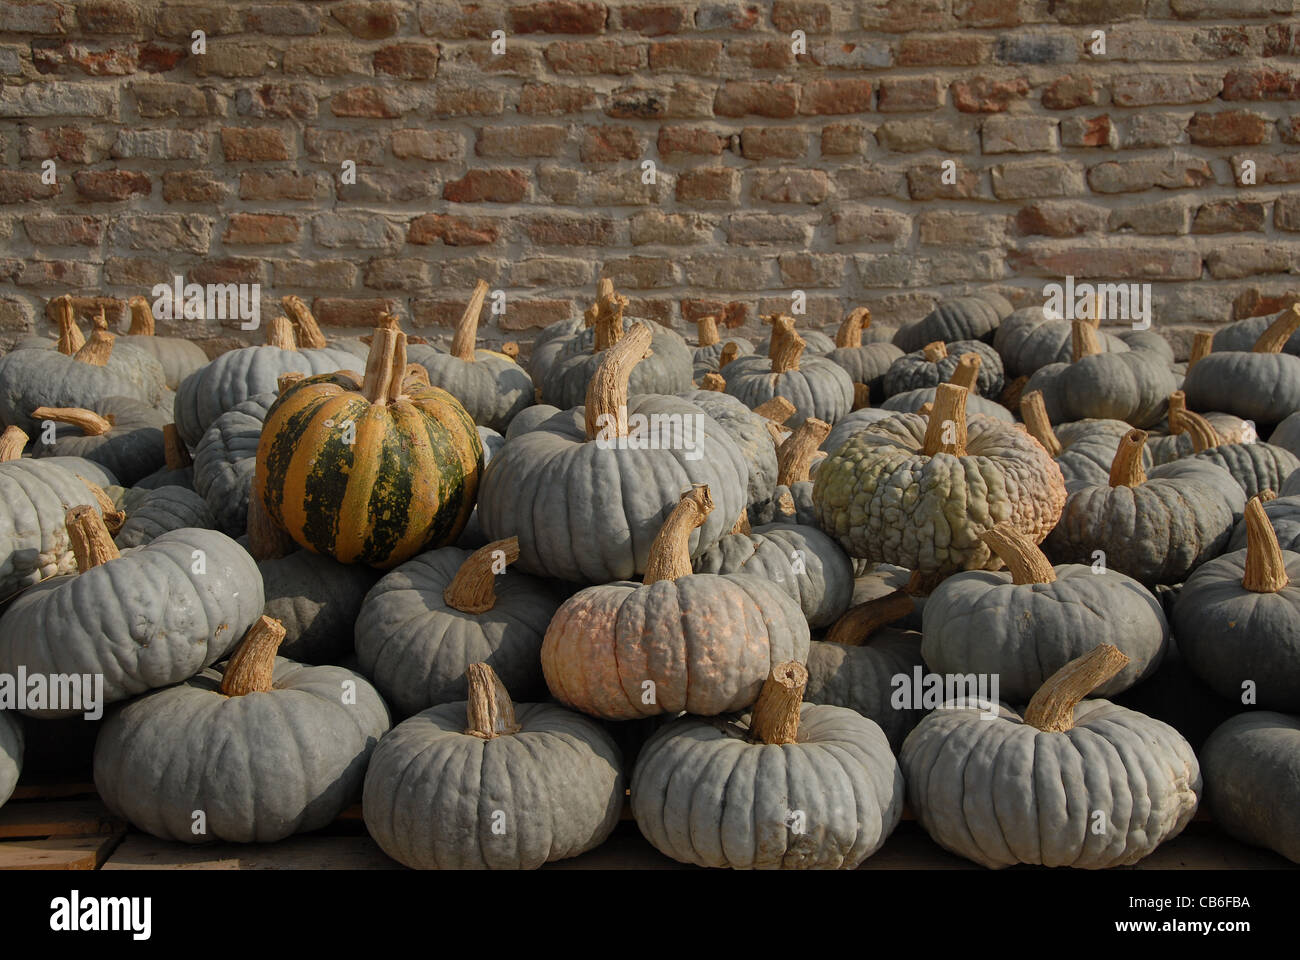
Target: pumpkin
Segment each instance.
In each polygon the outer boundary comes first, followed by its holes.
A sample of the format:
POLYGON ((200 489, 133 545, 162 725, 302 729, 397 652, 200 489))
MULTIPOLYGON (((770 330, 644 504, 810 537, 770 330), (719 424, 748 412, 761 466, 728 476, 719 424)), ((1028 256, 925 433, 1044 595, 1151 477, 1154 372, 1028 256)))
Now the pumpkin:
MULTIPOLYGON (((155 488, 116 488, 113 493, 113 504, 125 515, 121 524, 116 530, 110 529, 118 549, 145 545, 170 531, 186 528, 214 529, 217 522, 204 499, 188 488, 176 486, 163 486, 155 488)), ((107 518, 108 511, 102 513, 107 518)))
POLYGON ((1073 362, 1049 364, 1034 373, 1025 386, 1024 392, 1042 391, 1048 416, 1053 422, 1089 419, 1113 419, 1125 421, 1136 427, 1152 426, 1164 415, 1168 396, 1179 387, 1172 373, 1162 359, 1144 351, 1101 353, 1095 328, 1088 321, 1076 320, 1073 324, 1073 362))
POLYGON ((1182 831, 1196 811, 1202 783, 1195 754, 1181 735, 1167 724, 1101 699, 1082 699, 1125 667, 1127 657, 1111 645, 1103 644, 1055 672, 1036 692, 1021 716, 1002 706, 990 720, 989 703, 949 705, 928 715, 905 740, 900 759, 908 787, 908 803, 931 838, 948 850, 995 870, 1019 863, 1094 869, 1133 864, 1182 831))
POLYGON ((1280 496, 1284 497, 1296 495, 1300 495, 1300 470, 1292 472, 1284 482, 1278 492, 1280 496))
MULTIPOLYGON (((1217 726, 1234 713, 1233 705, 1214 694, 1189 667, 1179 651, 1176 637, 1171 636, 1164 658, 1155 673, 1137 685, 1111 699, 1117 704, 1167 723, 1179 732, 1199 755, 1204 742, 1217 726)), ((1172 615, 1172 602, 1165 602, 1166 617, 1172 615)), ((1159 592, 1163 600, 1168 588, 1161 587, 1159 592)))
POLYGON ((452 395, 406 376, 405 335, 391 324, 376 330, 363 379, 348 370, 310 376, 286 387, 268 411, 258 446, 252 493, 270 519, 301 546, 345 563, 364 563, 386 569, 430 548, 456 541, 473 507, 482 465, 482 446, 472 418, 452 395))
POLYGON ((1300 408, 1300 357, 1282 350, 1300 325, 1300 304, 1295 304, 1277 318, 1259 337, 1252 349, 1217 351, 1199 360, 1189 371, 1183 384, 1188 406, 1197 411, 1213 410, 1226 412, 1262 424, 1277 424, 1300 408))
POLYGON ((163 431, 166 421, 165 414, 143 402, 129 397, 107 397, 91 402, 87 408, 38 407, 32 410, 32 420, 41 425, 41 435, 34 447, 34 456, 70 456, 81 457, 103 464, 124 484, 128 486, 165 465, 163 431), (52 433, 45 425, 46 421, 54 425, 52 433))
MULTIPOLYGON (((1299 552, 1300 542, 1300 496, 1290 495, 1269 499, 1266 494, 1261 494, 1260 498, 1265 514, 1273 528, 1282 550, 1299 552)), ((1236 524, 1225 553, 1243 549, 1247 546, 1248 524, 1243 520, 1236 524)))
POLYGON ((786 436, 777 447, 778 477, 773 499, 774 509, 763 517, 764 522, 783 521, 813 527, 817 525, 817 516, 812 497, 813 484, 811 478, 815 467, 819 466, 825 455, 819 448, 831 431, 829 425, 815 418, 808 418, 786 436))
POLYGON ((753 575, 693 574, 688 544, 691 531, 702 524, 714 507, 708 485, 697 485, 681 497, 652 545, 643 584, 622 581, 582 589, 560 606, 546 631, 541 650, 542 666, 551 695, 566 705, 605 719, 627 719, 683 710, 703 716, 739 710, 753 703, 773 663, 789 659, 806 660, 809 638, 808 627, 798 604, 788 593, 753 575))
POLYGON ((246 530, 249 501, 258 447, 267 414, 277 398, 277 393, 269 392, 252 396, 216 418, 204 433, 193 453, 193 486, 215 515, 219 528, 228 535, 237 537, 246 530))
POLYGON ((103 703, 114 703, 148 690, 182 681, 226 655, 263 609, 262 581, 250 556, 232 540, 214 531, 189 528, 171 531, 143 546, 119 552, 95 507, 77 506, 67 512, 67 533, 76 557, 77 574, 53 578, 28 589, 10 605, 0 620, 0 672, 14 674, 21 666, 30 674, 103 674, 103 703))
POLYGON ((1242 713, 1224 722, 1207 741, 1199 755, 1204 779, 1205 798, 1217 826, 1239 841, 1272 850, 1292 861, 1300 864, 1300 717, 1269 711, 1242 713))
POLYGON ((739 400, 725 393, 705 390, 684 392, 681 397, 696 406, 721 427, 735 442, 745 460, 748 471, 747 498, 746 507, 758 517, 771 510, 778 477, 777 455, 768 426, 769 421, 763 416, 751 410, 739 400))
POLYGON ((98 737, 94 755, 94 780, 100 796, 109 809, 130 821, 136 828, 164 840, 195 844, 215 841, 269 843, 328 825, 359 795, 371 751, 390 725, 384 702, 361 676, 335 666, 305 666, 275 655, 284 629, 264 615, 252 625, 222 673, 207 668, 187 681, 140 697, 108 713, 98 737))
POLYGON ((363 810, 367 831, 390 857, 415 869, 536 869, 544 863, 574 857, 601 844, 616 827, 625 797, 622 758, 612 738, 594 721, 550 703, 513 704, 506 689, 487 663, 469 666, 468 701, 435 706, 399 724, 379 742, 366 773, 363 810))
POLYGON ((290 322, 286 317, 277 317, 267 326, 267 345, 246 347, 224 353, 185 379, 177 390, 174 417, 180 436, 187 446, 194 448, 217 417, 255 395, 275 391, 280 375, 292 372, 314 375, 357 367, 357 358, 348 351, 331 348, 298 350, 290 322))
POLYGON ((835 424, 821 444, 821 450, 827 453, 833 453, 841 447, 845 441, 870 425, 892 416, 895 411, 886 410, 881 408, 863 408, 851 412, 835 424))
POLYGON ((1213 464, 1226 470, 1239 484, 1247 497, 1257 496, 1265 490, 1277 490, 1291 473, 1300 467, 1300 458, 1284 448, 1261 442, 1220 444, 1196 452, 1189 459, 1213 464))
POLYGON ((1226 443, 1254 443, 1257 438, 1253 427, 1247 422, 1231 415, 1213 412, 1204 416, 1186 409, 1185 391, 1179 390, 1171 394, 1168 400, 1168 413, 1164 422, 1158 424, 1149 431, 1148 449, 1156 465, 1172 462, 1213 446, 1226 443))
POLYGON ((904 794, 902 775, 884 734, 874 722, 842 707, 800 703, 808 673, 797 661, 775 665, 752 712, 721 721, 684 717, 661 728, 640 751, 631 781, 631 807, 640 831, 657 850, 676 860, 701 866, 740 869, 854 869, 879 849, 901 819, 904 794))
POLYGON ((931 415, 902 414, 883 420, 852 437, 822 463, 813 482, 812 499, 820 527, 837 539, 850 555, 928 573, 985 567, 999 563, 979 535, 1004 520, 1038 543, 1056 524, 1066 494, 1061 474, 1046 451, 1026 433, 984 416, 966 417, 967 390, 955 384, 941 384, 931 415))
POLYGON ((1300 456, 1300 410, 1289 415, 1279 423, 1269 436, 1268 441, 1272 445, 1283 448, 1294 455, 1300 456))
POLYGON ((728 532, 745 506, 748 470, 743 454, 727 432, 695 406, 676 397, 649 395, 627 398, 629 374, 652 340, 650 327, 639 323, 606 352, 588 391, 587 403, 510 440, 485 470, 477 511, 485 536, 493 540, 519 536, 519 569, 527 573, 582 583, 603 583, 644 573, 651 542, 684 489, 692 483, 706 483, 717 492, 719 509, 692 538, 692 551, 701 553, 728 532))
POLYGON ((1051 674, 1101 642, 1116 647, 1129 658, 1121 670, 1093 691, 1098 695, 1115 695, 1151 675, 1161 662, 1169 636, 1169 627, 1158 600, 1140 583, 1119 571, 1075 564, 1053 566, 1032 541, 1005 525, 984 532, 983 539, 1006 564, 1009 572, 969 571, 944 579, 930 595, 924 609, 922 653, 927 665, 937 673, 998 675, 1000 698, 1013 703, 1026 702, 1051 674))
POLYGON ((1194 474, 1179 477, 1167 475, 1179 462, 1156 469, 1148 476, 1141 465, 1146 433, 1134 428, 1123 438, 1117 450, 1107 484, 1080 486, 1070 492, 1058 524, 1044 542, 1044 551, 1056 563, 1096 563, 1099 550, 1106 569, 1129 575, 1148 587, 1182 582, 1190 572, 1225 548, 1234 522, 1231 507, 1224 500, 1221 488, 1194 474))
POLYGON ((719 336, 716 315, 707 315, 697 319, 697 344, 693 352, 693 367, 694 375, 697 380, 710 372, 719 372, 721 365, 721 355, 728 344, 734 344, 734 348, 730 351, 730 356, 753 354, 754 345, 746 339, 731 336, 725 341, 719 336))
POLYGON ((825 354, 826 358, 844 369, 855 387, 855 408, 865 407, 868 403, 881 401, 885 396, 882 380, 890 365, 903 355, 902 351, 887 340, 872 339, 864 343, 864 335, 870 336, 871 314, 867 307, 859 307, 850 312, 837 331, 834 349, 825 354))
POLYGON ((505 439, 508 441, 521 434, 535 429, 556 414, 563 413, 559 408, 546 404, 535 404, 522 410, 511 422, 504 435, 505 439))
POLYGON ((736 358, 726 368, 726 392, 739 399, 752 409, 778 396, 788 400, 795 406, 795 413, 786 423, 795 428, 806 418, 815 417, 832 424, 851 411, 854 400, 853 383, 843 368, 823 357, 801 358, 805 345, 803 338, 794 330, 793 320, 785 315, 774 319, 771 354, 736 358))
MULTIPOLYGON (((1001 322, 994 335, 993 345, 1002 359, 1006 374, 1010 378, 1031 375, 1048 364, 1069 363, 1073 358, 1073 334, 1071 321, 1049 319, 1039 304, 1015 310, 1001 322)), ((1096 334, 1099 348, 1102 353, 1127 352, 1130 348, 1125 341, 1097 329, 1096 334)))
POLYGON ((840 618, 824 638, 811 641, 807 667, 809 678, 804 697, 807 702, 851 709, 878 724, 888 739, 891 750, 897 752, 906 736, 921 718, 922 711, 904 706, 897 701, 897 677, 912 678, 916 670, 924 668, 921 652, 922 635, 917 631, 885 626, 907 616, 914 608, 913 599, 900 590, 856 604, 840 618))
MULTIPOLYGON (((1274 322, 1274 317, 1266 314, 1247 318, 1220 326, 1209 335, 1213 352, 1250 352, 1261 336, 1274 322)), ((1294 355, 1300 355, 1300 331, 1292 332, 1284 342, 1282 348, 1284 352, 1294 355)))
POLYGON ((155 322, 149 302, 143 296, 134 296, 129 299, 130 325, 127 334, 119 339, 121 343, 152 356, 161 366, 165 385, 174 391, 185 378, 209 362, 207 354, 198 344, 188 339, 176 337, 160 337, 155 334, 155 322))
MULTIPOLYGON (((364 361, 369 355, 368 337, 338 337, 328 340, 321 331, 317 321, 307 304, 299 296, 287 295, 281 298, 281 305, 293 328, 294 339, 302 348, 313 349, 335 348, 343 350, 364 361)), ((408 343, 408 359, 420 363, 430 353, 444 352, 419 338, 409 338, 408 343)))
POLYGON ((164 465, 136 482, 135 487, 154 488, 162 486, 180 486, 192 488, 193 482, 192 456, 182 440, 174 423, 168 423, 163 426, 163 449, 164 465))
MULTIPOLYGON (((835 340, 820 331, 804 329, 799 332, 805 343, 805 352, 809 357, 826 355, 836 347, 835 340)), ((777 320, 780 314, 770 314, 762 317, 762 324, 773 326, 773 332, 755 345, 754 353, 760 356, 771 356, 773 337, 779 339, 787 334, 779 332, 777 320)), ((789 318, 792 326, 794 320, 789 318)))
POLYGON ((282 556, 262 558, 257 564, 263 580, 266 613, 282 625, 286 633, 279 650, 288 659, 311 664, 342 663, 353 651, 353 630, 367 593, 379 579, 379 572, 363 565, 346 565, 306 550, 295 550, 282 556))
MULTIPOLYGON (((558 321, 543 328, 534 339, 529 357, 527 370, 535 386, 539 390, 550 368, 560 356, 575 349, 574 344, 589 324, 586 323, 587 313, 582 317, 558 321)), ((613 290, 612 281, 601 280, 598 291, 608 283, 608 293, 612 296, 613 290)), ((589 313, 593 321, 595 315, 593 310, 589 313)))
MULTIPOLYGON (((1019 406, 1026 429, 1053 457, 1064 478, 1067 491, 1080 486, 1108 483, 1112 462, 1123 438, 1132 428, 1124 421, 1104 419, 1089 419, 1053 426, 1045 407, 1041 390, 1022 395, 1019 406)), ((1143 448, 1143 467, 1151 466, 1152 456, 1143 448)))
POLYGON ((1220 696, 1272 710, 1300 711, 1300 554, 1282 550, 1258 496, 1246 507, 1247 547, 1206 562, 1189 577, 1174 606, 1173 624, 1182 652, 1191 668, 1220 696))
POLYGON ((973 355, 979 358, 979 363, 975 365, 973 389, 981 396, 997 398, 1004 388, 1004 374, 1000 358, 993 348, 979 341, 956 341, 947 345, 940 341, 934 341, 919 351, 902 355, 893 361, 882 377, 881 388, 885 397, 909 391, 934 387, 943 382, 950 382, 964 356, 973 355))
POLYGON ((359 664, 401 716, 409 716, 433 706, 466 699, 469 668, 473 663, 486 662, 512 687, 540 700, 547 694, 539 657, 545 630, 560 603, 544 585, 528 575, 506 569, 519 555, 518 540, 511 538, 492 542, 473 552, 450 546, 415 557, 386 574, 367 594, 356 619, 355 636, 359 664))
POLYGON ((8 711, 0 711, 0 808, 9 799, 13 792, 22 771, 24 746, 22 720, 8 711))
POLYGON ((990 293, 949 299, 941 302, 925 318, 899 328, 892 342, 906 353, 919 351, 927 344, 937 340, 946 343, 975 340, 990 342, 1001 320, 1012 313, 1012 305, 998 294, 990 293))

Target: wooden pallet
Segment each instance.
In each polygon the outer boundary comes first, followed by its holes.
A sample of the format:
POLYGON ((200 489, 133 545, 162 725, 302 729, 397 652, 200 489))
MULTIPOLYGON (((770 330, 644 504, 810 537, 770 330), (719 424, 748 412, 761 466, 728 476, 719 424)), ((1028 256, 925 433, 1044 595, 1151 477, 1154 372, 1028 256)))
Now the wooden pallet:
POLYGON ((90 870, 99 869, 126 835, 128 825, 109 812, 95 792, 92 784, 82 783, 22 784, 0 811, 0 869, 90 870))

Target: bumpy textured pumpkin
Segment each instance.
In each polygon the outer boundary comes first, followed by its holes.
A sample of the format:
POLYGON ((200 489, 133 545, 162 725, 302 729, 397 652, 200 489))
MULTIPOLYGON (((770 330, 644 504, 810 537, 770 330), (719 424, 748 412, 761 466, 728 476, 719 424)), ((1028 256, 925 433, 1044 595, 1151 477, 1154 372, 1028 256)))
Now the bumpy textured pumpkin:
POLYGON ((12 794, 22 770, 24 746, 24 738, 21 718, 8 711, 0 711, 0 806, 3 806, 12 794))
POLYGON ((1118 571, 1075 564, 1053 566, 1031 541, 1000 525, 982 535, 1007 566, 1009 572, 969 571, 944 579, 929 596, 924 612, 922 653, 928 666, 938 673, 998 675, 1000 699, 1014 703, 1026 702, 1051 674, 1100 643, 1112 644, 1129 658, 1123 669, 1093 691, 1099 695, 1115 695, 1151 675, 1162 660, 1170 630, 1158 600, 1140 583, 1118 571))
MULTIPOLYGON (((1044 366, 1056 363, 1068 363, 1072 360, 1073 337, 1071 321, 1047 319, 1041 306, 1035 305, 1018 309, 1002 320, 995 333, 993 343, 1001 358, 1008 377, 1030 376, 1044 366)), ((1130 348, 1124 341, 1099 330, 1097 336, 1100 351, 1105 353, 1126 352, 1130 348)))
POLYGON ((850 438, 818 468, 811 495, 821 528, 839 540, 850 555, 927 572, 985 567, 999 563, 979 535, 1004 520, 1038 542, 1056 525, 1066 494, 1060 471, 1043 448, 1027 434, 986 417, 965 418, 966 389, 952 384, 939 385, 934 412, 928 417, 906 413, 883 420, 850 438))
POLYGON ((854 869, 880 848, 901 818, 904 795, 903 778, 885 736, 874 722, 844 708, 800 703, 808 673, 798 662, 776 666, 752 713, 724 721, 684 717, 661 728, 641 749, 632 778, 630 803, 640 831, 660 852, 683 863, 736 869, 854 869))
POLYGON ((1012 305, 998 294, 986 294, 954 298, 942 301, 926 318, 900 328, 892 341, 905 352, 919 351, 927 344, 938 340, 946 343, 968 340, 990 341, 1001 320, 1012 312, 1012 305))
POLYGON ((275 655, 283 630, 269 617, 259 618, 221 674, 209 668, 183 683, 139 697, 108 714, 96 742, 94 765, 95 786, 107 806, 141 830, 166 840, 196 844, 215 841, 268 843, 327 825, 358 797, 371 753, 390 725, 384 702, 362 677, 341 667, 302 665, 275 655))
MULTIPOLYGON (((836 345, 833 339, 826 334, 814 329, 802 329, 798 331, 805 344, 805 355, 809 357, 824 356, 834 349, 836 345)), ((780 338, 781 334, 777 331, 777 314, 762 317, 762 323, 773 326, 773 332, 755 344, 754 353, 760 356, 770 356, 773 336, 780 338)))
POLYGON ((1150 429, 1147 447, 1156 465, 1172 462, 1217 445, 1232 443, 1254 443, 1259 438, 1252 424, 1232 415, 1214 412, 1203 416, 1187 409, 1185 391, 1179 390, 1170 394, 1166 419, 1150 429))
POLYGON ((389 568, 426 549, 454 542, 464 528, 474 504, 482 463, 482 446, 474 423, 462 406, 447 392, 406 378, 405 335, 392 324, 376 329, 363 381, 349 370, 309 377, 287 386, 268 412, 259 443, 252 495, 265 509, 268 516, 301 546, 343 562, 389 568))
POLYGON ((1096 551, 1102 551, 1105 567, 1128 575, 1146 585, 1181 583, 1192 570, 1221 552, 1226 545, 1234 522, 1232 510, 1218 487, 1195 475, 1167 476, 1179 462, 1155 469, 1148 477, 1141 464, 1146 432, 1134 429, 1120 442, 1107 483, 1078 487, 1070 492, 1059 522, 1043 544, 1045 553, 1056 563, 1094 564, 1096 551))
POLYGON ((1267 443, 1258 442, 1221 444, 1200 451, 1194 454, 1191 459, 1210 463, 1222 467, 1239 483, 1247 497, 1257 496, 1265 490, 1277 490, 1291 473, 1300 467, 1300 458, 1286 449, 1267 443))
POLYGON ((286 555, 261 559, 257 563, 264 585, 265 613, 280 622, 286 632, 279 652, 290 660, 313 664, 341 663, 352 653, 354 626, 367 593, 380 577, 379 572, 363 565, 346 565, 306 550, 294 550, 286 555))
POLYGON ((792 318, 781 316, 775 318, 771 354, 737 358, 725 367, 726 392, 739 399, 752 409, 776 397, 783 397, 794 405, 795 413, 786 423, 795 428, 806 418, 815 417, 832 424, 852 410, 854 399, 853 382, 840 366, 822 357, 801 358, 805 345, 803 338, 795 332, 792 318))
POLYGON ((417 556, 386 574, 367 595, 356 618, 355 635, 359 666, 375 683, 399 716, 410 716, 429 707, 466 699, 469 665, 488 662, 505 683, 535 699, 543 699, 547 693, 539 656, 545 631, 559 603, 542 583, 527 575, 505 569, 518 558, 518 542, 513 538, 490 543, 474 552, 450 546, 417 556))
POLYGON ((1004 388, 1004 374, 1000 358, 993 348, 979 341, 955 341, 951 344, 935 341, 925 346, 922 350, 906 354, 894 360, 882 377, 881 386, 883 394, 887 396, 930 387, 952 380, 963 357, 971 353, 980 358, 975 371, 975 391, 981 396, 997 398, 1004 388))
POLYGON ((651 330, 644 324, 632 328, 605 356, 584 405, 510 440, 485 470, 477 509, 484 534, 492 540, 519 536, 519 568, 527 573, 582 583, 599 583, 628 578, 644 571, 651 542, 686 486, 705 482, 716 492, 718 508, 693 539, 693 551, 702 552, 728 532, 745 506, 748 470, 742 452, 724 429, 694 406, 676 397, 646 395, 627 399, 628 373, 651 341, 651 330))
POLYGON ((807 659, 809 630, 796 600, 767 581, 747 574, 693 574, 687 545, 691 530, 703 523, 713 506, 707 485, 686 492, 669 517, 652 546, 643 584, 616 582, 579 591, 559 608, 546 632, 540 653, 549 691, 562 703, 606 719, 628 719, 681 710, 703 716, 738 710, 753 703, 774 661, 807 659))
POLYGON ((108 397, 94 401, 87 408, 65 408, 37 407, 32 412, 32 418, 42 428, 33 449, 33 456, 75 456, 101 463, 125 484, 130 485, 164 465, 163 427, 167 421, 165 414, 143 402, 129 397, 108 397), (43 425, 48 422, 54 425, 53 436, 43 425))
POLYGON ((0 602, 41 580, 75 571, 76 564, 66 527, 66 514, 73 506, 97 504, 86 484, 75 474, 51 458, 42 460, 18 459, 0 463, 0 602))
POLYGON ((1300 326, 1300 304, 1296 304, 1283 313, 1263 332, 1250 350, 1216 351, 1200 360, 1189 371, 1183 386, 1189 407, 1198 411, 1224 411, 1262 424, 1276 424, 1300 408, 1300 357, 1282 351, 1288 340, 1300 326))
POLYGON ((186 528, 214 529, 217 521, 203 499, 191 489, 175 486, 163 486, 156 488, 116 488, 113 492, 114 504, 126 515, 120 527, 112 531, 115 544, 121 549, 147 544, 170 531, 186 528))
POLYGON ((1237 702, 1286 711, 1300 710, 1300 554, 1282 550, 1259 499, 1254 497, 1246 507, 1247 548, 1208 561, 1189 577, 1174 606, 1173 625, 1183 654, 1191 668, 1219 695, 1237 702))
POLYGON ((185 338, 156 336, 155 323, 150 304, 143 296, 130 297, 129 306, 131 319, 128 333, 118 340, 125 345, 152 356, 161 365, 165 384, 174 391, 186 377, 209 362, 208 356, 198 344, 185 338))
MULTIPOLYGON (((1122 439, 1132 428, 1123 420, 1089 419, 1053 426, 1047 415, 1041 391, 1032 391, 1021 396, 1020 408, 1026 429, 1053 457, 1064 478, 1067 490, 1082 486, 1108 483, 1111 465, 1122 439)), ((1151 455, 1143 448, 1143 467, 1151 466, 1151 455)))
POLYGON ((695 405, 727 432, 735 442, 745 459, 748 470, 747 507, 756 518, 770 511, 777 481, 778 471, 776 452, 766 418, 751 410, 736 398, 721 392, 701 390, 682 393, 682 398, 695 405))
POLYGON ((10 605, 0 620, 0 672, 14 674, 21 665, 30 674, 104 674, 103 703, 116 702, 153 688, 178 683, 227 654, 263 609, 262 581, 250 556, 232 540, 215 531, 192 529, 170 531, 144 546, 119 553, 95 507, 75 507, 68 512, 68 533, 77 561, 77 575, 50 579, 28 589, 10 605))
POLYGON ((1021 863, 1096 869, 1135 863, 1183 830, 1196 811, 1202 781, 1195 754, 1182 736, 1167 724, 1101 699, 1083 701, 1083 697, 1124 666, 1124 654, 1105 644, 1054 673, 1032 698, 1022 717, 1002 706, 991 719, 984 704, 945 707, 928 715, 906 739, 900 758, 907 784, 909 805, 933 840, 952 852, 994 869, 1021 863))
POLYGON ((401 723, 379 743, 366 774, 363 807, 367 831, 390 857, 415 869, 536 869, 544 863, 576 856, 601 844, 616 827, 624 799, 623 761, 613 739, 594 721, 549 703, 512 704, 505 688, 485 663, 470 666, 469 701, 435 706, 401 723))
POLYGON ((1204 780, 1205 796, 1215 824, 1239 841, 1271 849, 1294 862, 1300 863, 1300 717, 1269 711, 1242 713, 1223 723, 1207 741, 1199 755, 1204 780))
POLYGON ((273 392, 254 395, 217 417, 205 432, 193 452, 193 485, 215 515, 221 530, 231 536, 240 536, 246 530, 249 500, 256 463, 256 456, 266 416, 278 395, 273 392))
POLYGON ((850 312, 837 332, 834 349, 825 354, 827 359, 843 368, 855 386, 855 406, 861 406, 868 402, 878 402, 886 396, 882 381, 891 364, 904 355, 902 351, 887 340, 870 340, 864 344, 864 335, 870 331, 871 315, 868 308, 860 307, 850 312))

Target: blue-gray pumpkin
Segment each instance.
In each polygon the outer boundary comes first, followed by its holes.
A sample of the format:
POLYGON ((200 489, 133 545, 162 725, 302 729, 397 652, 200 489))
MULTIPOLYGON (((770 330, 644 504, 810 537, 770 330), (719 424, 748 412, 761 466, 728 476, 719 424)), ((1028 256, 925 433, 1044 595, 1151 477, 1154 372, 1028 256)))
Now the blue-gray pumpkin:
POLYGON ((380 572, 364 564, 342 564, 332 558, 299 548, 282 556, 259 559, 258 566, 264 585, 265 613, 280 622, 286 633, 279 652, 289 659, 308 664, 344 664, 353 652, 354 626, 368 592, 380 578, 380 572))
POLYGON ((980 396, 998 398, 1006 384, 1000 357, 993 348, 979 341, 963 340, 948 344, 938 341, 925 345, 921 350, 906 354, 894 360, 881 379, 881 390, 886 397, 909 391, 935 387, 940 383, 952 381, 964 357, 972 353, 980 359, 975 369, 974 390, 980 396))
POLYGON ((1012 306, 1006 299, 995 293, 990 293, 953 298, 941 302, 925 318, 900 328, 893 338, 893 343, 906 352, 920 351, 926 344, 936 341, 951 342, 965 340, 991 341, 1001 320, 1012 313, 1012 306))
POLYGON ((0 711, 0 808, 12 794, 22 771, 24 747, 22 719, 9 711, 0 711))
POLYGON ((246 531, 249 500, 258 447, 267 413, 279 395, 273 391, 254 395, 218 416, 204 433, 193 452, 193 484, 196 491, 206 502, 216 517, 220 530, 230 536, 237 537, 246 531))
POLYGON ((1206 800, 1216 825, 1240 841, 1272 850, 1292 861, 1300 864, 1300 717, 1271 711, 1251 711, 1228 719, 1210 736, 1199 755, 1203 774, 1206 800))
MULTIPOLYGON (((1123 438, 1132 428, 1125 421, 1104 419, 1087 419, 1053 426, 1045 407, 1041 390, 1023 394, 1020 401, 1021 414, 1027 431, 1051 454, 1062 474, 1068 492, 1082 486, 1108 483, 1111 466, 1123 438)), ((1143 469, 1152 466, 1151 457, 1144 446, 1143 469)))
POLYGON ((786 398, 795 408, 795 413, 785 422, 788 427, 797 427, 805 418, 814 417, 833 424, 851 411, 854 403, 853 383, 843 368, 821 356, 803 357, 805 341, 794 329, 793 320, 785 315, 774 318, 772 354, 756 354, 734 360, 725 367, 726 393, 736 397, 753 410, 776 397, 786 398))
POLYGON ((837 332, 834 349, 824 355, 827 359, 843 368, 855 386, 855 406, 861 406, 868 402, 879 403, 887 394, 882 381, 893 363, 905 354, 891 342, 889 336, 871 328, 871 316, 868 308, 860 307, 850 312, 837 332))
POLYGON ((1249 350, 1218 350, 1199 360, 1189 371, 1183 386, 1189 407, 1198 411, 1224 411, 1261 424, 1278 424, 1300 407, 1300 357, 1283 351, 1289 339, 1300 326, 1300 303, 1291 307, 1270 324, 1249 350))
POLYGON ((113 533, 114 543, 121 549, 146 545, 168 532, 185 528, 215 529, 216 521, 204 500, 192 490, 178 486, 163 486, 155 488, 111 488, 113 504, 125 515, 122 525, 113 533))
MULTIPOLYGON (((1008 377, 1030 376, 1044 366, 1056 363, 1068 363, 1072 360, 1073 338, 1071 322, 1066 320, 1048 319, 1041 306, 1036 305, 1017 309, 1002 320, 995 332, 993 343, 1001 358, 1008 377)), ((1102 352, 1127 352, 1130 348, 1125 342, 1102 331, 1097 331, 1097 339, 1102 352)))
POLYGON ((169 419, 164 413, 142 401, 131 397, 106 397, 92 401, 84 408, 39 407, 32 410, 32 417, 41 427, 40 435, 33 447, 33 456, 69 456, 85 458, 102 464, 127 486, 165 465, 163 428, 169 419), (55 426, 52 432, 44 425, 47 421, 55 426))

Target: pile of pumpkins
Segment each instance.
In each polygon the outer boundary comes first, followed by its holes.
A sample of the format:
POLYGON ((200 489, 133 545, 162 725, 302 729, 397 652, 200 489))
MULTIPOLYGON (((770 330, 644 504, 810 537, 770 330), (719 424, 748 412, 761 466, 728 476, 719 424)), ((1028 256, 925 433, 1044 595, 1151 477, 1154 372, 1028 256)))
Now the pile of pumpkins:
MULTIPOLYGON (((716 317, 700 319, 694 346, 670 328, 624 316, 628 301, 604 280, 583 317, 542 330, 524 367, 515 346, 479 347, 480 282, 446 348, 406 334, 387 316, 367 338, 328 340, 298 297, 267 325, 267 342, 208 358, 188 341, 155 336, 147 302, 131 301, 132 332, 116 336, 100 314, 86 339, 67 297, 52 304, 59 339, 21 342, 0 363, 0 676, 100 676, 106 713, 94 741, 94 779, 105 804, 143 831, 174 842, 269 842, 326 825, 360 797, 369 834, 395 860, 415 868, 532 868, 593 849, 612 833, 626 805, 649 843, 678 862, 729 868, 855 868, 881 847, 908 808, 937 844, 980 864, 1102 868, 1136 862, 1185 828, 1204 799, 1222 830, 1300 862, 1300 306, 1201 335, 1185 364, 1151 331, 1104 332, 1095 319, 1058 320, 989 291, 942 301, 926 318, 893 331, 872 327, 868 308, 851 310, 833 339, 775 314, 765 343, 720 335, 716 317)), ((19 712, 0 709, 0 804, 10 795, 24 759, 19 712)), ((28 727, 77 715, 84 706, 52 701, 23 709, 28 727)))

